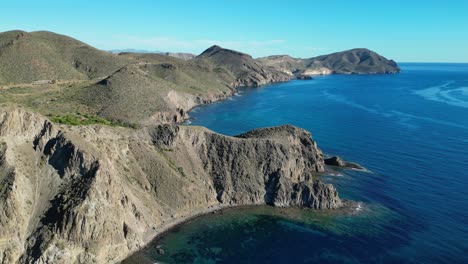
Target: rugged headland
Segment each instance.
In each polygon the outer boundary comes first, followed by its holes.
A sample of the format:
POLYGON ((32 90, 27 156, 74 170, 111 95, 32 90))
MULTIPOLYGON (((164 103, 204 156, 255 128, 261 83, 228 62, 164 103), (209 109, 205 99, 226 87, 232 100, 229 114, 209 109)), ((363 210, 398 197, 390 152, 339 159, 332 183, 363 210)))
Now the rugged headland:
MULTIPOLYGON (((172 225, 195 215, 230 206, 265 204, 277 206, 299 206, 320 209, 335 209, 343 205, 334 186, 320 182, 319 174, 326 168, 323 155, 308 131, 292 126, 285 126, 257 129, 235 137, 221 135, 202 127, 178 125, 193 107, 223 99, 234 94, 238 86, 258 86, 274 82, 288 81, 305 70, 290 63, 286 69, 243 53, 213 46, 195 58, 186 60, 160 54, 136 53, 113 54, 96 49, 72 38, 48 32, 9 31, 0 35, 0 263, 116 263, 145 245, 156 235, 172 225)), ((363 68, 363 53, 346 53, 333 59, 356 66, 356 73, 381 73, 380 67, 363 68), (349 56, 360 58, 359 62, 351 60, 349 56)), ((340 73, 339 67, 322 58, 320 65, 334 69, 334 73, 340 73)))
POLYGON ((362 48, 354 49, 306 59, 293 58, 287 55, 275 55, 257 59, 259 61, 263 64, 297 77, 333 74, 388 74, 401 72, 397 64, 393 60, 389 60, 382 56, 372 51, 362 48))
POLYGON ((324 170, 324 162, 321 152, 307 131, 291 126, 260 129, 235 137, 219 135, 205 128, 173 125, 159 125, 136 129, 94 125, 88 126, 67 126, 54 124, 42 116, 19 108, 3 109, 0 115, 0 187, 0 259, 5 263, 109 263, 118 261, 143 246, 168 223, 201 212, 225 206, 267 204, 278 206, 303 206, 313 208, 339 208, 342 204, 334 187, 319 180, 316 174, 324 170))

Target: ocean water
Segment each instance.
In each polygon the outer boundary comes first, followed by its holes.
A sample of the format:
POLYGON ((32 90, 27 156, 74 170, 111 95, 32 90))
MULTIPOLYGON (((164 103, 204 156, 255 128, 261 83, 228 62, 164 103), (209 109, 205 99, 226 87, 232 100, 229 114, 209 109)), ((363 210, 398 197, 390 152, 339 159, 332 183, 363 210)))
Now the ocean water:
POLYGON ((313 80, 288 82, 254 89, 244 89, 230 100, 196 108, 191 113, 193 125, 201 125, 223 134, 234 135, 259 127, 292 124, 309 130, 325 154, 336 155, 365 166, 370 172, 342 170, 333 175, 323 175, 323 180, 334 184, 342 198, 361 202, 358 210, 319 211, 262 207, 237 208, 197 218, 159 237, 145 249, 128 259, 124 263, 361 263, 468 263, 468 64, 413 64, 401 64, 402 73, 394 75, 339 75, 318 77, 313 80), (156 252, 156 246, 163 248, 165 255, 156 252))

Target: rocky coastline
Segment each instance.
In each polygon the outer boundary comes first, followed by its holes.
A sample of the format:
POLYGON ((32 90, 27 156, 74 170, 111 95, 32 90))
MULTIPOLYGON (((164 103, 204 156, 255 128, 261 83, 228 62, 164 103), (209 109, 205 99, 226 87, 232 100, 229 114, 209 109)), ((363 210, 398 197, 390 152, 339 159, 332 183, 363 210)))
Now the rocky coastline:
MULTIPOLYGON (((146 245, 151 239, 172 227, 196 216, 229 207, 256 205, 334 210, 346 206, 347 202, 341 200, 335 187, 319 180, 327 164, 350 168, 353 163, 341 163, 338 159, 326 161, 309 131, 289 125, 257 129, 232 137, 219 134, 202 127, 179 125, 190 117, 188 112, 197 106, 227 99, 236 94, 238 87, 253 87, 292 80, 304 62, 291 58, 287 64, 275 67, 244 53, 213 46, 195 58, 186 61, 158 54, 129 54, 112 55, 68 37, 50 32, 31 32, 12 31, 0 34, 10 44, 0 48, 2 55, 14 59, 2 61, 2 76, 10 76, 2 82, 22 84, 30 93, 15 94, 0 107, 0 208, 0 263, 117 263, 146 245), (31 59, 48 61, 44 54, 59 61, 45 67, 12 72, 12 63, 26 69, 31 59), (55 82, 30 83, 38 80, 60 80, 55 82), (64 124, 55 123, 50 120, 65 120, 64 124), (77 116, 77 120, 70 120, 70 115, 77 116), (52 39, 52 44, 43 40, 52 39)), ((328 67, 334 61, 342 61, 341 73, 354 72, 357 65, 373 67, 370 62, 360 60, 366 53, 380 59, 369 51, 356 50, 317 59, 319 66, 328 67)), ((381 67, 386 72, 397 72, 396 64, 389 69, 387 63, 381 67)), ((7 85, 5 91, 15 87, 7 85)), ((269 63, 276 64, 278 57, 269 63)))
MULTIPOLYGON (((6 141, 2 171, 21 171, 23 166, 39 175, 47 172, 49 185, 56 186, 37 197, 24 197, 25 193, 18 196, 18 188, 35 190, 39 189, 23 181, 31 175, 21 173, 7 174, 1 180, 25 185, 2 191, 2 203, 8 205, 2 225, 5 230, 1 237, 10 237, 11 246, 1 252, 0 256, 3 260, 21 263, 75 262, 80 263, 116 263, 142 248, 157 236, 195 217, 231 207, 267 204, 278 207, 296 206, 317 209, 338 209, 350 204, 340 199, 334 187, 317 180, 319 174, 324 172, 326 163, 320 150, 308 131, 291 126, 257 129, 235 137, 228 137, 214 133, 204 128, 173 125, 187 120, 189 111, 195 107, 227 99, 238 91, 239 86, 233 86, 230 93, 197 97, 184 97, 172 91, 168 97, 180 106, 174 116, 170 114, 164 119, 153 120, 157 125, 149 123, 139 130, 112 128, 97 126, 79 127, 56 125, 40 115, 19 108, 3 109, 0 128, 2 141, 6 141), (158 192, 143 195, 127 194, 120 185, 121 198, 110 198, 109 192, 115 193, 115 186, 93 186, 94 191, 105 192, 106 199, 87 196, 99 173, 106 175, 112 183, 114 176, 121 185, 129 179, 124 174, 132 170, 130 164, 140 159, 135 152, 132 162, 120 155, 109 159, 120 165, 102 165, 102 158, 109 160, 99 149, 104 147, 112 157, 121 149, 142 148, 140 141, 149 142, 156 148, 158 155, 143 156, 144 164, 139 164, 137 172, 148 166, 149 170, 139 184, 139 191, 146 193, 156 188, 165 193, 162 198, 158 192), (202 197, 196 202, 190 201, 171 198, 167 192, 178 187, 180 192, 189 187, 178 186, 188 174, 199 175, 203 174, 205 178, 192 179, 190 185, 196 181, 203 182, 200 192, 202 197), (101 219, 89 220, 78 211, 89 211, 89 203, 102 203, 102 207, 116 207, 111 200, 118 201, 123 207, 119 214, 132 216, 133 220, 117 224, 122 218, 115 213, 110 215, 100 211, 101 219), (168 174, 176 174, 178 179, 164 187, 157 188, 152 178, 164 176, 149 163, 158 160, 157 164, 165 166, 168 174), (99 246, 119 233, 123 233, 121 241, 94 252, 86 245, 100 233, 99 246), (14 158, 6 158, 32 142, 34 147, 28 151, 23 161, 14 158), (252 160, 272 162, 259 171, 258 163, 246 172, 245 165, 252 160), (161 215, 157 215, 141 202, 157 200, 153 205, 161 215), (95 233, 82 233, 84 228, 90 230, 107 223, 108 227, 95 233), (17 225, 24 225, 25 221, 36 223, 15 234, 17 225), (250 177, 257 179, 247 185, 239 186, 233 181, 244 181, 250 177), (280 153, 273 162, 270 156, 261 156, 257 153, 280 153), (25 161, 43 165, 35 169, 20 163, 25 161), (40 207, 42 211, 26 216, 32 206, 40 207), (175 202, 167 208, 158 204, 162 200, 175 202), (50 219, 50 214, 64 214, 67 218, 50 219), (77 179, 91 176, 89 183, 77 179), (194 150, 186 151, 200 142, 204 142, 194 150), (122 225, 124 231, 117 232, 114 227, 122 225), (254 149, 255 156, 244 155, 254 149), (229 151, 219 149, 219 146, 228 146, 229 151), (71 192, 70 188, 79 188, 79 192, 71 192), (86 196, 75 201, 77 194, 86 196), (178 142, 185 142, 183 147, 178 146, 178 142), (232 178, 223 178, 233 172, 232 178), (238 145, 239 141, 251 143, 238 145), (284 152, 292 146, 292 152, 284 152), (133 203, 127 200, 133 195, 133 203), (113 252, 118 247, 119 255, 113 252), (174 211, 173 207, 183 207, 174 211), (209 199, 207 193, 212 193, 209 199)), ((129 186, 135 185, 135 181, 128 181, 129 186)), ((142 175, 133 175, 136 179, 142 175)))

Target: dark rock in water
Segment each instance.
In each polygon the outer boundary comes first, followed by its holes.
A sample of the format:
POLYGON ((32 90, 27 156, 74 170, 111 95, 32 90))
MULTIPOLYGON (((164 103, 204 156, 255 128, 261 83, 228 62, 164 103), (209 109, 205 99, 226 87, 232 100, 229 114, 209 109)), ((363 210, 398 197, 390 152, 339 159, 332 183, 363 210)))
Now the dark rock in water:
POLYGON ((162 255, 166 254, 165 253, 165 251, 163 250, 161 245, 157 245, 156 250, 157 254, 162 255))
POLYGON ((325 164, 328 165, 336 166, 340 167, 344 167, 346 164, 341 158, 337 156, 335 156, 328 158, 324 159, 325 164))
POLYGON ((312 80, 313 78, 309 75, 301 74, 302 75, 298 75, 296 78, 296 79, 301 80, 312 80))
POLYGON ((356 163, 351 162, 347 162, 341 159, 341 158, 337 156, 335 156, 328 158, 324 159, 325 164, 327 165, 340 167, 347 168, 363 170, 365 169, 363 167, 356 163))

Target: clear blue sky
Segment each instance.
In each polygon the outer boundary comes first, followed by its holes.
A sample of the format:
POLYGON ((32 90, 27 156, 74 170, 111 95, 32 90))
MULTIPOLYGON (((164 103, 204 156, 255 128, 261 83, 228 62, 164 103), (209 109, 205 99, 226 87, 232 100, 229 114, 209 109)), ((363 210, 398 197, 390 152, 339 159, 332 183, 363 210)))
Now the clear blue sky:
POLYGON ((71 36, 101 49, 120 49, 127 48, 168 51, 179 51, 199 53, 212 44, 218 44, 224 47, 238 50, 251 54, 255 57, 276 54, 289 54, 299 57, 309 57, 357 47, 366 47, 398 61, 443 62, 468 62, 468 0, 422 1, 405 0, 371 1, 332 1, 328 0, 282 1, 271 0, 267 1, 252 0, 182 1, 175 0, 161 1, 78 1, 31 1, 9 0, 2 3, 0 11, 0 31, 19 29, 28 31, 47 30, 71 36))

